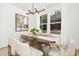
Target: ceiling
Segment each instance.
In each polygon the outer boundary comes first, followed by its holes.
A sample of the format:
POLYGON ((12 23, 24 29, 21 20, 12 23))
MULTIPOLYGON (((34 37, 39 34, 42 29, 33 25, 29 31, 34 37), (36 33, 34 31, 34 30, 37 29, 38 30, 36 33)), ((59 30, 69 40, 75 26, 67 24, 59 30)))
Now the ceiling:
MULTIPOLYGON (((49 8, 58 4, 59 3, 33 3, 38 9, 40 9, 45 8, 45 9, 49 8)), ((14 5, 26 11, 28 9, 32 8, 32 3, 12 3, 14 5)))

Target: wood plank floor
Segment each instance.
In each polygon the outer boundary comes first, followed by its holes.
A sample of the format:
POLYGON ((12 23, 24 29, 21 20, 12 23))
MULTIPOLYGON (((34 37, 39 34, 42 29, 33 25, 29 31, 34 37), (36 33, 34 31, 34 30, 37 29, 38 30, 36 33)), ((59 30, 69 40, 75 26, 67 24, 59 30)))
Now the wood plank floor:
POLYGON ((8 56, 8 46, 5 47, 1 48, 0 49, 0 56, 8 56))

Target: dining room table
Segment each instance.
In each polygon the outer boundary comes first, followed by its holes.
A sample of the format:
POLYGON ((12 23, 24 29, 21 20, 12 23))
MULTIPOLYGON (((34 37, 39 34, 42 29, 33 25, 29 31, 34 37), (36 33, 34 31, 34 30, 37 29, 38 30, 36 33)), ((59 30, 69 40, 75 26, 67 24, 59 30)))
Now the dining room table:
POLYGON ((43 51, 44 55, 48 55, 48 53, 46 54, 44 50, 44 49, 48 49, 49 52, 51 46, 50 43, 54 44, 55 43, 56 44, 58 49, 60 49, 59 46, 59 39, 57 37, 51 36, 38 35, 25 34, 22 34, 21 37, 23 39, 30 42, 30 46, 32 46, 42 51, 43 51))

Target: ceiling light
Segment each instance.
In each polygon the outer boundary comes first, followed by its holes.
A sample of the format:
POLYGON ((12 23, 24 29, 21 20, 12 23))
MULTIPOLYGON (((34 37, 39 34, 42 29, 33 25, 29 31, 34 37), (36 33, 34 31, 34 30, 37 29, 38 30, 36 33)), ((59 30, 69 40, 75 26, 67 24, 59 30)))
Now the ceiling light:
POLYGON ((36 13, 40 14, 38 13, 45 11, 45 9, 38 10, 38 9, 34 3, 32 3, 32 9, 28 9, 28 13, 26 13, 27 15, 32 14, 34 15, 36 13))

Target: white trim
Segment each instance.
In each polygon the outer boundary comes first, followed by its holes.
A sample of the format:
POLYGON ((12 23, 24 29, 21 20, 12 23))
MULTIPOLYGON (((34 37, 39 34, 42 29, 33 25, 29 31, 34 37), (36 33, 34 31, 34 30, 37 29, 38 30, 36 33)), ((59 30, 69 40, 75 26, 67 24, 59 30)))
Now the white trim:
POLYGON ((48 12, 47 17, 47 33, 50 34, 50 14, 48 12))
MULTIPOLYGON (((42 25, 47 24, 47 33, 40 33, 43 34, 48 35, 46 34, 52 35, 52 33, 50 31, 50 24, 55 24, 60 23, 62 22, 52 22, 54 23, 50 22, 50 16, 54 14, 56 10, 62 11, 61 10, 61 4, 59 4, 57 5, 45 10, 44 12, 39 14, 39 19, 41 15, 43 15, 47 14, 47 23, 44 23, 40 24, 40 18, 39 21, 39 29, 41 24, 42 25)), ((59 34, 57 34, 57 35, 61 35, 59 34)), ((55 35, 56 35, 56 34, 55 34, 55 35)))
POLYGON ((49 23, 52 24, 58 24, 62 22, 51 22, 53 23, 49 23))

